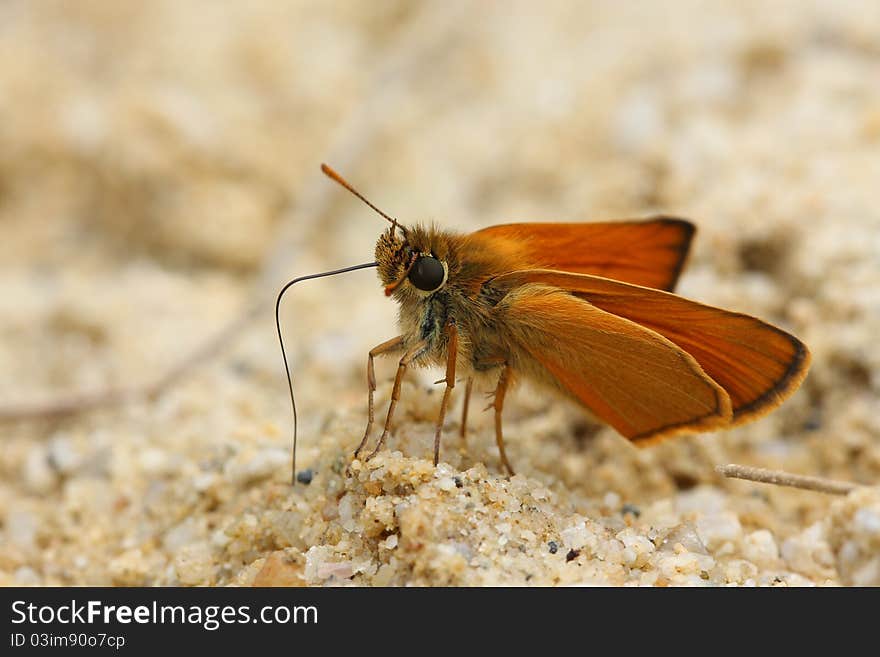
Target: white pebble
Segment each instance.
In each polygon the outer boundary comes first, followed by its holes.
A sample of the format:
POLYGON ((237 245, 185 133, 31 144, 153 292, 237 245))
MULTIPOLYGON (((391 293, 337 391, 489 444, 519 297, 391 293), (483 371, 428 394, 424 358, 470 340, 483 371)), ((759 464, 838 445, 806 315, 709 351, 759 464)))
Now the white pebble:
POLYGON ((560 534, 565 547, 571 550, 577 550, 586 545, 591 535, 586 528, 584 520, 576 525, 563 530, 560 534))
POLYGON ((17 584, 23 586, 38 586, 41 582, 40 578, 36 571, 27 566, 22 566, 15 570, 14 577, 17 584))
POLYGON ((857 510, 853 517, 854 528, 858 531, 873 535, 880 535, 880 508, 865 507, 857 510))
POLYGON ((51 462, 58 472, 67 475, 71 474, 79 468, 82 460, 79 454, 73 449, 70 439, 64 434, 60 434, 55 439, 51 440, 48 447, 49 457, 51 462))
POLYGON ((621 499, 620 495, 614 492, 609 492, 605 494, 603 500, 604 506, 609 509, 615 510, 619 508, 621 503, 621 499))
POLYGON ((211 545, 216 548, 221 549, 230 543, 232 539, 225 531, 221 529, 216 529, 211 535, 211 545))
POLYGON ((772 566, 779 558, 779 550, 771 532, 765 529, 761 529, 747 534, 743 542, 743 555, 750 561, 760 566, 772 566))
POLYGON ((326 562, 318 566, 317 577, 322 580, 331 578, 344 579, 350 578, 353 574, 353 570, 351 562, 326 562))
POLYGON ((24 511, 10 511, 6 517, 5 523, 6 535, 7 539, 11 543, 25 549, 33 548, 38 525, 37 518, 31 513, 24 511))
POLYGON ((622 556, 624 563, 632 567, 638 568, 647 563, 649 557, 655 550, 654 544, 644 536, 638 534, 632 530, 625 530, 618 533, 617 538, 622 542, 625 547, 622 556))
POLYGON ((453 477, 444 477, 439 480, 437 484, 440 489, 444 491, 451 491, 455 489, 455 483, 453 477))
POLYGON ((880 586, 880 557, 878 557, 866 562, 857 569, 852 575, 852 585, 862 587, 873 587, 880 586))
POLYGON ((782 544, 780 551, 782 557, 791 569, 806 575, 816 577, 828 577, 828 569, 833 563, 833 557, 827 541, 826 528, 821 521, 812 525, 805 530, 786 539, 782 544))
POLYGON ((681 545, 683 549, 693 553, 709 554, 704 543, 690 522, 685 522, 672 528, 663 538, 660 546, 663 551, 670 551, 675 550, 675 545, 681 545))
POLYGON ((207 491, 217 481, 217 477, 216 473, 208 472, 203 472, 192 478, 192 484, 195 491, 202 492, 207 491))
POLYGON ((305 553, 306 561, 304 572, 305 579, 308 583, 313 584, 319 583, 323 578, 319 578, 318 572, 333 552, 331 546, 324 546, 314 545, 305 553))
POLYGON ((353 494, 348 493, 339 501, 338 508, 339 520, 343 527, 347 531, 352 532, 357 528, 357 524, 355 520, 355 498, 353 494))
POLYGON ((712 513, 717 513, 723 510, 726 506, 726 502, 724 494, 715 489, 704 486, 699 486, 691 490, 679 494, 676 499, 676 508, 681 513, 693 512, 712 513))
POLYGON ((729 541, 735 544, 739 541, 742 535, 742 527, 737 516, 733 512, 723 511, 724 512, 701 516, 696 523, 696 529, 700 538, 709 550, 716 549, 724 543, 729 541))
POLYGON ((701 561, 706 559, 710 560, 713 567, 715 562, 709 557, 688 552, 683 552, 679 554, 671 553, 661 553, 657 560, 657 566, 661 573, 666 577, 674 580, 677 576, 686 575, 698 574, 703 570, 708 570, 701 561))

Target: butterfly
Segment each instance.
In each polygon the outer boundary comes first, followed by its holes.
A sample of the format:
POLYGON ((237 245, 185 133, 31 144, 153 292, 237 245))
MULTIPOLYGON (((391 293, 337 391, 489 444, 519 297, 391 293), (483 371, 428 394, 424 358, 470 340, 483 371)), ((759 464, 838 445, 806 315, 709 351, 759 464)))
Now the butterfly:
POLYGON ((405 372, 412 366, 439 366, 445 370, 444 389, 434 433, 434 465, 439 461, 441 436, 451 394, 459 379, 466 381, 461 433, 465 434, 470 396, 475 383, 493 389, 494 430, 502 464, 513 475, 503 442, 502 413, 507 393, 516 380, 526 380, 569 397, 637 445, 647 445, 676 434, 723 430, 756 419, 776 408, 799 387, 809 369, 810 351, 797 337, 760 319, 689 300, 673 292, 686 260, 696 227, 684 219, 662 216, 639 220, 587 223, 521 223, 498 225, 465 234, 419 224, 405 226, 378 209, 326 164, 321 169, 392 223, 376 242, 375 261, 354 268, 376 267, 386 295, 398 303, 399 334, 370 350, 367 363, 368 423, 354 457, 360 457, 370 438, 375 420, 375 357, 396 354, 400 358, 382 434, 367 459, 378 453, 389 435, 405 372))

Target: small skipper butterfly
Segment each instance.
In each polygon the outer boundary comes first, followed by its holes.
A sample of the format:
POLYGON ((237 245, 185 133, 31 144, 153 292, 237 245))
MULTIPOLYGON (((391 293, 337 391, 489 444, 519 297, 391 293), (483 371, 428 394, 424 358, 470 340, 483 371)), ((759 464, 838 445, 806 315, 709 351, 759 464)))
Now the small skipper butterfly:
MULTIPOLYGON (((398 302, 400 334, 370 350, 367 364, 368 420, 364 435, 353 455, 358 459, 368 444, 374 423, 375 356, 401 354, 382 434, 366 458, 374 456, 387 439, 408 367, 433 365, 445 368, 444 390, 435 427, 434 464, 438 464, 442 430, 452 390, 461 376, 466 383, 461 432, 466 432, 468 403, 474 382, 494 387, 493 401, 495 434, 501 460, 509 474, 514 474, 503 445, 502 412, 507 391, 517 379, 525 379, 570 397, 635 444, 645 445, 673 435, 730 428, 769 413, 798 388, 809 368, 810 350, 794 336, 757 318, 691 301, 673 293, 696 230, 692 222, 663 215, 643 220, 590 223, 525 223, 497 225, 464 235, 425 225, 403 225, 374 206, 330 167, 322 164, 322 171, 362 200, 392 225, 378 237, 374 262, 293 280, 280 291, 276 305, 276 323, 281 341, 278 311, 283 293, 297 281, 375 266, 386 295, 398 302)), ((282 344, 294 414, 294 466, 295 470, 296 412, 286 355, 282 344)))

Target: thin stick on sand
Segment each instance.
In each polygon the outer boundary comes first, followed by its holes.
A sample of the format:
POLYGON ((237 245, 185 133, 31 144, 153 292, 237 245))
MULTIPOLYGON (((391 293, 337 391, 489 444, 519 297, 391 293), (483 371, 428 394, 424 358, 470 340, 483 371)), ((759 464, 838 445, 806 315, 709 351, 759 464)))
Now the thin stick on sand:
POLYGON ((836 495, 845 495, 861 487, 861 485, 818 477, 794 474, 781 471, 734 464, 716 466, 716 472, 730 478, 735 478, 764 483, 816 491, 836 495))

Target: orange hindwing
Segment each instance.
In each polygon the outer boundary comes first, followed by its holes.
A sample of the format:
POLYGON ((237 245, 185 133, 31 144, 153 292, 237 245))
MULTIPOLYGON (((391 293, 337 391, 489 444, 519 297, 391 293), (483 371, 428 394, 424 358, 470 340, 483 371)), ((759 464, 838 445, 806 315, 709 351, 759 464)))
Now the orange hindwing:
MULTIPOLYGON (((648 331, 662 336, 689 354, 709 377, 726 391, 732 406, 732 423, 737 424, 769 412, 797 389, 809 368, 810 354, 805 345, 793 336, 778 328, 753 317, 701 304, 670 293, 599 277, 548 270, 515 271, 493 279, 492 286, 511 287, 536 284, 557 288, 576 298, 617 317, 631 321, 648 331)), ((646 360, 638 366, 649 371, 654 369, 652 362, 646 360)), ((593 320, 585 313, 581 320, 586 323, 593 320)))
MULTIPOLYGON (((509 291, 496 308, 508 331, 508 338, 518 343, 516 353, 526 353, 537 363, 565 390, 623 435, 633 440, 649 439, 687 431, 705 431, 727 426, 731 418, 731 407, 727 392, 706 374, 694 358, 666 338, 629 320, 605 311, 558 288, 537 284, 524 284, 509 291)), ((513 363, 518 369, 535 372, 534 366, 522 361, 513 363)))

